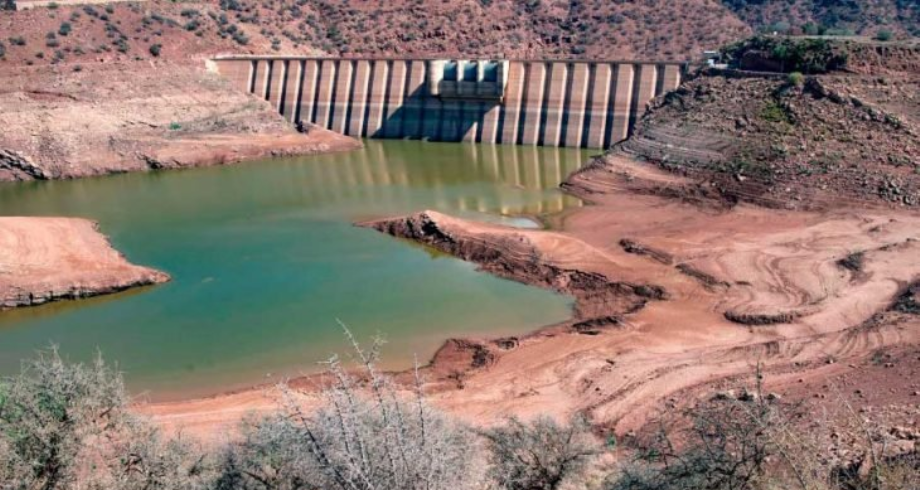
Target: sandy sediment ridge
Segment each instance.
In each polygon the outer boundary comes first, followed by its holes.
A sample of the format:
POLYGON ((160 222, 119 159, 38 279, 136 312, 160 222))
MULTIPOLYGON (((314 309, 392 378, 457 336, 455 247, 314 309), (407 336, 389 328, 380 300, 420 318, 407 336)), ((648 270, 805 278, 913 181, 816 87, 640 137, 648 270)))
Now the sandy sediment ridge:
MULTIPOLYGON (((623 429, 639 426, 651 408, 674 393, 717 380, 752 372, 758 362, 773 370, 807 372, 830 358, 858 358, 887 345, 920 343, 916 317, 889 313, 897 297, 920 277, 919 215, 871 209, 805 213, 769 210, 751 206, 705 207, 651 195, 666 187, 669 195, 685 194, 696 200, 700 195, 694 182, 665 174, 628 160, 609 156, 569 180, 567 188, 596 203, 558 218, 564 232, 524 230, 469 222, 430 212, 370 223, 376 229, 425 243, 480 264, 484 270, 533 284, 547 286, 543 268, 566 264, 567 270, 602 278, 596 289, 627 282, 665 293, 653 301, 636 301, 634 290, 612 289, 631 306, 624 309, 614 301, 605 302, 617 328, 558 328, 514 342, 481 341, 473 356, 456 356, 457 346, 449 343, 432 366, 431 374, 463 372, 462 390, 444 390, 435 397, 439 405, 479 423, 510 414, 587 412, 599 423, 623 429), (841 261, 860 252, 858 271, 841 265, 841 261)), ((574 325, 591 325, 590 319, 577 312, 574 325)), ((580 294, 563 283, 548 283, 557 290, 580 294)))
POLYGON ((156 270, 131 264, 109 244, 108 240, 99 232, 95 223, 86 219, 66 218, 4 217, 0 220, 0 309, 38 305, 56 300, 75 299, 112 293, 136 287, 162 283, 169 280, 169 275, 156 270))

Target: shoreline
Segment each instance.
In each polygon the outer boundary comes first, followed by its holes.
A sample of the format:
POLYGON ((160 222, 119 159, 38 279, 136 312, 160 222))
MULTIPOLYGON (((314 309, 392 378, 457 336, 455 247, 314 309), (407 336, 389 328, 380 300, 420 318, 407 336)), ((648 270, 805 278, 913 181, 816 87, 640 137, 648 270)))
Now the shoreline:
POLYGON ((171 277, 166 273, 150 268, 132 264, 112 246, 108 238, 100 231, 97 222, 79 218, 33 217, 0 217, 0 311, 41 306, 49 303, 107 295, 168 282, 171 277))
MULTIPOLYGON (((765 372, 791 371, 806 373, 830 356, 856 359, 888 344, 920 344, 920 334, 884 320, 871 334, 862 326, 874 318, 912 322, 917 318, 888 312, 890 303, 904 285, 920 279, 920 267, 909 259, 919 250, 912 231, 920 228, 920 216, 910 212, 881 209, 830 212, 778 211, 747 205, 730 206, 694 199, 697 183, 615 155, 599 158, 569 177, 562 187, 589 205, 545 218, 552 229, 531 230, 463 220, 435 213, 424 213, 362 224, 436 248, 477 264, 481 270, 532 285, 577 293, 582 297, 572 319, 516 337, 447 339, 425 367, 426 387, 433 404, 473 424, 486 424, 510 414, 526 417, 547 413, 561 418, 579 410, 600 425, 621 432, 639 426, 649 412, 675 393, 751 373, 755 362, 763 362, 765 372), (865 247, 867 271, 853 275, 833 264, 853 246, 865 247), (754 327, 729 320, 740 315, 773 315, 790 312, 776 324, 754 327), (862 339, 859 349, 850 347, 852 337, 862 339), (683 190, 690 199, 673 198, 683 190)), ((139 409, 175 429, 189 421, 203 437, 218 427, 231 428, 245 407, 269 411, 273 405, 253 398, 264 386, 205 399, 143 405, 139 409)), ((294 380, 295 386, 306 386, 310 379, 294 380)), ((397 381, 407 373, 395 372, 397 381)))

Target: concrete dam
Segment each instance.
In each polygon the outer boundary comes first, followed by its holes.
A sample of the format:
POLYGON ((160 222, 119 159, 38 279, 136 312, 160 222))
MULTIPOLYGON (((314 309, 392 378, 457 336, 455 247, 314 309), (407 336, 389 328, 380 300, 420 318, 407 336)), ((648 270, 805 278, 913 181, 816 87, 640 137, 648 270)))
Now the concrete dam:
POLYGON ((594 148, 606 148, 626 138, 652 98, 678 87, 688 65, 674 62, 482 60, 414 59, 339 59, 255 56, 222 56, 209 61, 209 67, 231 81, 234 86, 265 99, 292 123, 310 123, 354 137, 412 139, 594 148))

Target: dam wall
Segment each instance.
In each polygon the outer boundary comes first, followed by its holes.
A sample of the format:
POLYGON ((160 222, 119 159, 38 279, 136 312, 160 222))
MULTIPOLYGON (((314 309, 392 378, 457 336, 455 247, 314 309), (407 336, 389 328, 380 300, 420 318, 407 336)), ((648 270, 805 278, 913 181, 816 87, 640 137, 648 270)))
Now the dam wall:
POLYGON ((606 148, 628 137, 651 99, 679 86, 687 64, 672 62, 495 60, 387 59, 341 59, 253 56, 228 56, 209 60, 209 67, 231 81, 233 85, 270 102, 275 109, 293 123, 311 123, 354 137, 495 143, 557 147, 606 148))

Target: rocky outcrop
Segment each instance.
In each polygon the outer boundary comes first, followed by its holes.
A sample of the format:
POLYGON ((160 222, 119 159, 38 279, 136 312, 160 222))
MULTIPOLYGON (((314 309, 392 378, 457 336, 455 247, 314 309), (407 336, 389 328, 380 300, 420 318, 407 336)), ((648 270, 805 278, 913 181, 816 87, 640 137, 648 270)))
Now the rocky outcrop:
POLYGON ((25 157, 14 151, 4 149, 0 148, 0 181, 5 180, 42 180, 46 178, 43 170, 35 165, 25 157))
POLYGON ((131 264, 111 246, 92 221, 70 218, 24 218, 0 218, 0 309, 42 305, 53 301, 78 299, 118 292, 137 287, 162 283, 169 280, 169 275, 156 270, 131 264))

